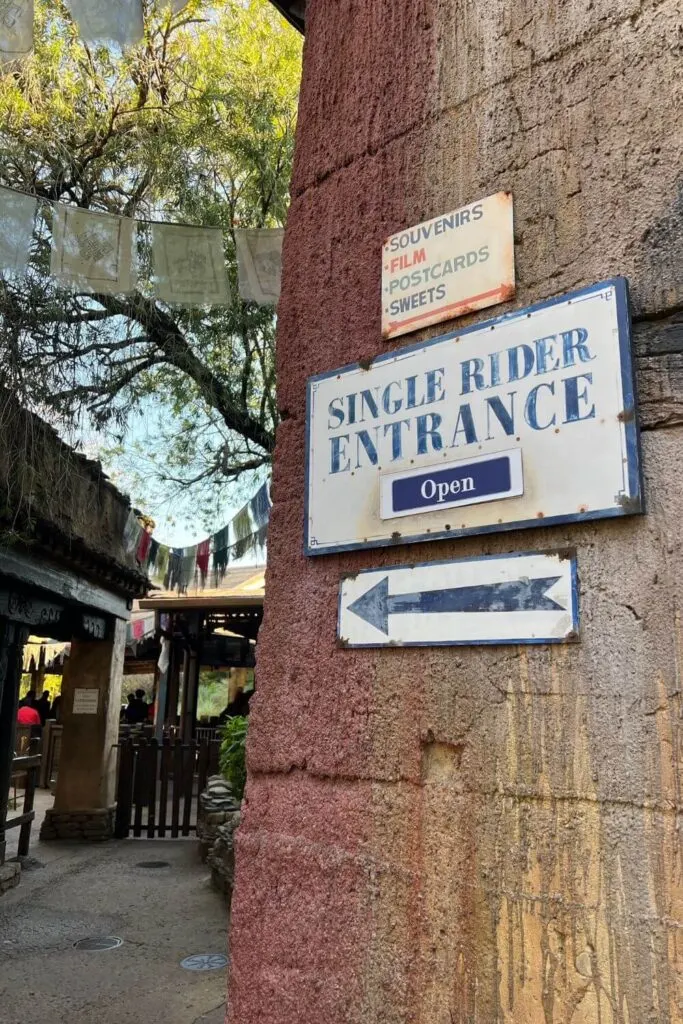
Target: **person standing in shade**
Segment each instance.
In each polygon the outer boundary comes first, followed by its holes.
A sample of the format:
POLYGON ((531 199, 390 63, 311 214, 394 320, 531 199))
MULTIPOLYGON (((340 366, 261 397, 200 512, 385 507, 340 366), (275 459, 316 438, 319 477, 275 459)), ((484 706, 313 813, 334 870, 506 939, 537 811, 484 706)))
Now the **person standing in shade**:
POLYGON ((39 699, 35 703, 35 707, 40 717, 40 722, 43 727, 50 714, 51 704, 49 691, 45 690, 39 699))

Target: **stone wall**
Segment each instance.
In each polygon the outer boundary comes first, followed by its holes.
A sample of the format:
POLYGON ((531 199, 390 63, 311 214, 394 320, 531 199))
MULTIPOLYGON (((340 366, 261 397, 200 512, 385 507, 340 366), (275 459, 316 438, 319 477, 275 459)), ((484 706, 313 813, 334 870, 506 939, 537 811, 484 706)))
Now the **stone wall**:
POLYGON ((81 810, 60 810, 52 808, 47 810, 39 832, 41 841, 52 840, 83 840, 89 842, 108 840, 114 838, 114 828, 115 806, 109 808, 81 810))
MULTIPOLYGON (((258 646, 258 689, 249 730, 247 800, 238 836, 229 1009, 232 1024, 476 1024, 566 1021, 575 1024, 672 1024, 683 1019, 680 979, 683 869, 677 819, 681 806, 681 481, 683 477, 683 217, 680 0, 590 0, 494 3, 470 0, 311 0, 278 332, 278 394, 282 415, 275 460, 265 615, 258 646), (514 193, 517 297, 495 314, 619 274, 629 277, 633 302, 647 516, 308 559, 302 554, 306 378, 380 352, 380 246, 387 234, 503 189, 514 193), (341 650, 335 644, 340 575, 384 564, 575 546, 581 583, 581 643, 568 647, 341 650)), ((417 336, 445 333, 446 324, 417 336)))

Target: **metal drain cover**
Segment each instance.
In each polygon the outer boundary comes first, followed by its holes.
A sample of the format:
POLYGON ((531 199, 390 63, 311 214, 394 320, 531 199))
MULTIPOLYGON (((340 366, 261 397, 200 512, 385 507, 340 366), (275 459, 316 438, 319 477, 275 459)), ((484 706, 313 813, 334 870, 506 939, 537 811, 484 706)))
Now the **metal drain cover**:
POLYGON ((203 954, 196 954, 186 957, 180 962, 180 966, 187 970, 196 971, 208 971, 221 969, 226 967, 228 963, 228 957, 222 954, 209 953, 203 954))
POLYGON ((157 861, 151 860, 153 861, 144 861, 136 863, 136 867, 146 869, 158 869, 168 867, 170 866, 170 862, 162 861, 161 860, 157 861))
POLYGON ((103 951, 117 948, 123 944, 123 940, 115 936, 105 936, 103 937, 94 937, 81 939, 74 943, 74 948, 89 951, 103 951))

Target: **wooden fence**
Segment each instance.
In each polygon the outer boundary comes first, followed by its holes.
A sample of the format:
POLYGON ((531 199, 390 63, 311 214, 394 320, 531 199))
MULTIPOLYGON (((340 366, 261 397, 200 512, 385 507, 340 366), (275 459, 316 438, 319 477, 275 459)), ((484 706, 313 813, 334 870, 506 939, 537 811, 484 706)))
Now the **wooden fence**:
POLYGON ((119 753, 115 836, 122 839, 128 836, 154 838, 186 836, 195 831, 198 795, 204 790, 209 775, 217 773, 219 745, 216 741, 204 740, 185 744, 178 740, 172 741, 165 738, 161 744, 155 739, 150 740, 129 738, 121 741, 118 746, 119 753))

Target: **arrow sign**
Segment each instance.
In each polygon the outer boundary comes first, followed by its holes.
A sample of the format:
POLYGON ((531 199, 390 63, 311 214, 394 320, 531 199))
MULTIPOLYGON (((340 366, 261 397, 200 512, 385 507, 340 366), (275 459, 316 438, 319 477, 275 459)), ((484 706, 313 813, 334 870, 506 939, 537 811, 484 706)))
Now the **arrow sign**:
POLYGON ((577 638, 576 562, 569 554, 530 554, 499 556, 366 571, 342 582, 340 598, 339 636, 350 646, 471 644, 486 643, 536 643, 559 642, 577 638))

